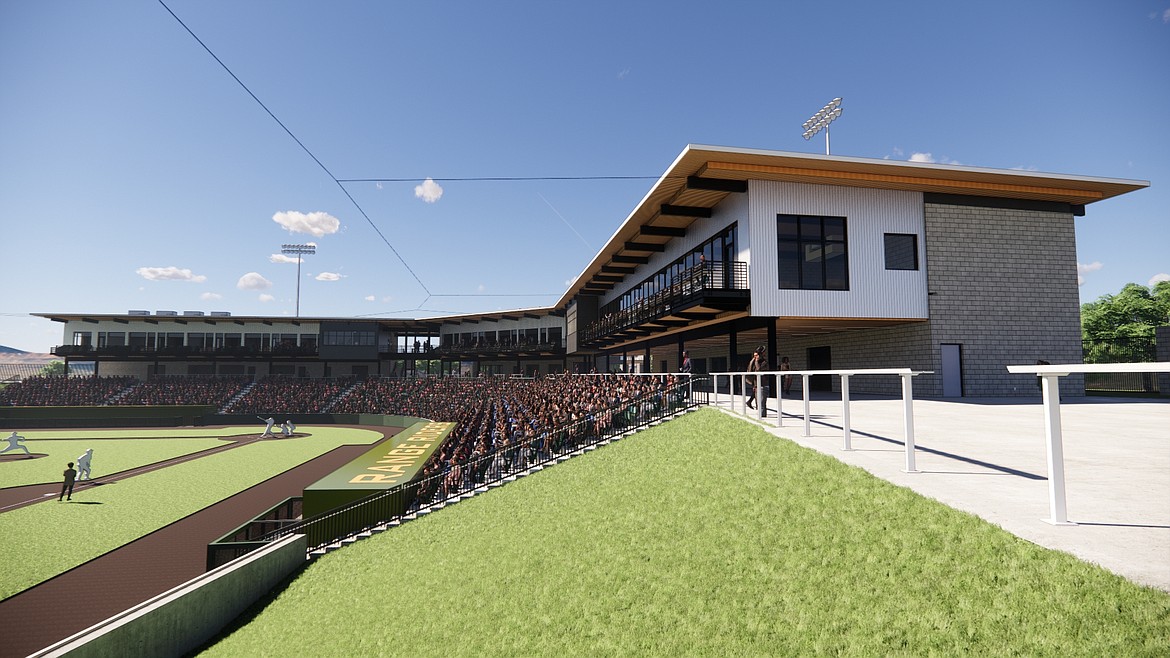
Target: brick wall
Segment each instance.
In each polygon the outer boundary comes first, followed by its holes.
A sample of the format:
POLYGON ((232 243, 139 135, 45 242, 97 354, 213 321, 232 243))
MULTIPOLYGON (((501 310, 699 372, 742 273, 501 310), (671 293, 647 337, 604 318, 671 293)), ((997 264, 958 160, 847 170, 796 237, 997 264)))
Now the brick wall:
MULTIPOLYGON (((1039 358, 1052 363, 1080 363, 1082 359, 1079 295, 1076 274, 1076 251, 1073 215, 1065 213, 926 204, 925 213, 931 339, 934 346, 944 343, 962 344, 964 394, 972 397, 1038 395, 1035 376, 1007 374, 1006 364, 1034 364, 1039 358)), ((1061 378, 1061 395, 1083 395, 1083 376, 1077 375, 1061 378)))

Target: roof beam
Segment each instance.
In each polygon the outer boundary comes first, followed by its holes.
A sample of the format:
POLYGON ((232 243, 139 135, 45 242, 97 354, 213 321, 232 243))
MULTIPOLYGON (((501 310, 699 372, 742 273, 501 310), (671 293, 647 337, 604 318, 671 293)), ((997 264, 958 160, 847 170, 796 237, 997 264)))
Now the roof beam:
POLYGON ((747 193, 747 180, 710 178, 695 176, 688 176, 686 186, 689 189, 715 191, 720 191, 734 193, 747 193))
POLYGON ((592 276, 592 281, 597 282, 618 282, 625 279, 625 274, 599 274, 592 276))
POLYGON ((661 204, 660 211, 661 215, 701 218, 708 218, 712 217, 712 209, 708 208, 691 206, 683 206, 667 204, 661 204))
POLYGON ((644 225, 639 228, 639 233, 644 236, 669 237, 685 237, 688 229, 680 227, 656 226, 644 225))
POLYGON ((649 262, 649 257, 633 256, 617 254, 612 257, 611 261, 614 263, 623 263, 646 264, 649 262))
POLYGON ((609 273, 628 274, 635 270, 637 266, 633 264, 623 263, 612 263, 607 265, 603 265, 600 271, 603 273, 609 273))
POLYGON ((624 244, 624 249, 634 251, 663 252, 665 251, 665 244, 631 242, 627 240, 624 244))

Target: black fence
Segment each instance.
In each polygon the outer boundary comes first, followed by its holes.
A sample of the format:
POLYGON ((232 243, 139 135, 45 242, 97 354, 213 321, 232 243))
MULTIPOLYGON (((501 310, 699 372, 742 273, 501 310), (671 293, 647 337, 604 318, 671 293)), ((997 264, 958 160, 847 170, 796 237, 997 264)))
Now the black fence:
POLYGON ((1154 336, 1146 337, 1118 338, 1106 340, 1083 340, 1083 359, 1086 364, 1107 363, 1143 363, 1156 361, 1156 341, 1154 336))
POLYGON ((302 497, 294 497, 287 499, 240 527, 230 532, 208 545, 206 567, 208 571, 262 547, 268 542, 262 538, 280 528, 296 523, 302 512, 302 497))
MULTIPOLYGON (((1083 340, 1083 359, 1085 364, 1131 363, 1148 363, 1156 361, 1156 340, 1154 336, 1145 337, 1117 338, 1106 340, 1083 340)), ((1154 373, 1085 373, 1085 388, 1086 392, 1159 394, 1158 376, 1154 373)))
POLYGON ((664 390, 593 413, 589 418, 551 431, 533 439, 505 445, 485 455, 451 467, 446 471, 394 487, 297 523, 286 525, 263 536, 259 542, 274 541, 292 533, 306 533, 311 551, 379 526, 384 526, 420 510, 444 503, 508 480, 535 467, 552 464, 625 433, 670 417, 679 412, 709 403, 704 378, 693 377, 664 390))

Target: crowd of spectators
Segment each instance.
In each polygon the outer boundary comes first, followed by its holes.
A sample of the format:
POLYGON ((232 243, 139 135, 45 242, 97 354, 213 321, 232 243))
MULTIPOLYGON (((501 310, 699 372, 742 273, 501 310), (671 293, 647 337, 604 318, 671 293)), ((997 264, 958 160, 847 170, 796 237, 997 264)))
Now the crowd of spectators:
POLYGON ((115 400, 110 404, 125 405, 212 405, 219 409, 247 386, 252 380, 247 376, 166 376, 153 378, 138 384, 115 400))
POLYGON ((247 377, 157 377, 143 383, 132 377, 33 377, 0 391, 0 405, 103 404, 117 397, 117 404, 135 405, 206 404, 222 406, 235 397, 225 412, 239 414, 363 413, 410 416, 457 423, 451 433, 423 468, 419 497, 423 500, 480 485, 490 475, 526 468, 529 462, 574 449, 586 439, 624 428, 639 413, 658 410, 679 400, 668 395, 681 382, 675 376, 591 375, 561 375, 534 379, 478 378, 359 379, 355 378, 319 379, 267 377, 247 388, 247 377))
POLYGON ((13 406, 94 406, 106 404, 130 387, 134 386, 138 381, 135 377, 126 376, 96 377, 32 376, 5 386, 0 392, 0 405, 13 406))
POLYGON ((229 413, 246 414, 273 414, 324 413, 332 411, 331 406, 353 386, 358 382, 357 378, 351 377, 328 379, 311 379, 276 376, 271 376, 260 380, 229 406, 225 411, 229 413))
POLYGON ((364 381, 334 407, 332 412, 404 415, 457 423, 445 443, 424 466, 418 498, 424 500, 473 487, 483 482, 493 469, 499 472, 526 468, 529 461, 575 448, 581 441, 628 424, 633 414, 670 403, 664 394, 678 382, 672 374, 660 377, 566 375, 527 380, 495 378, 462 379, 450 378, 405 380, 371 379, 364 381))

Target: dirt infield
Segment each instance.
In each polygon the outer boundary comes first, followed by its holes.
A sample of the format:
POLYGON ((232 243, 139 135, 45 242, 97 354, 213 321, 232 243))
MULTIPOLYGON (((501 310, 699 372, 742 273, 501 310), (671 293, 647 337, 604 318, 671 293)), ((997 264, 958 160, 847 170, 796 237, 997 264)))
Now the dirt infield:
MULTIPOLYGON (((169 589, 205 572, 206 545, 288 497, 300 495, 303 489, 371 448, 371 444, 340 447, 130 543, 0 602, 0 619, 6 620, 0 635, 0 658, 26 656, 169 589)), ((105 482, 116 476, 120 479, 248 443, 243 441, 98 479, 105 482)), ((31 489, 39 486, 56 497, 60 484, 21 486, 8 500, 53 499, 31 489)), ((363 427, 383 433, 383 442, 398 432, 397 428, 363 427)), ((8 496, 10 490, 2 490, 0 495, 8 496)))

